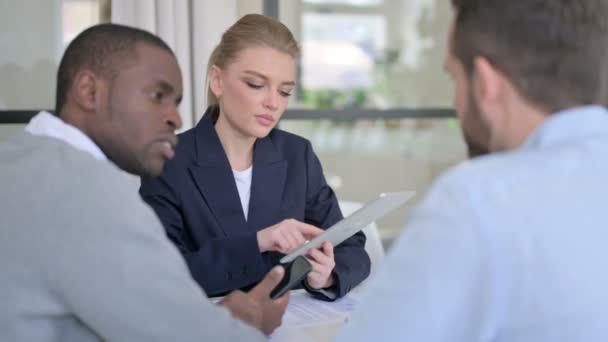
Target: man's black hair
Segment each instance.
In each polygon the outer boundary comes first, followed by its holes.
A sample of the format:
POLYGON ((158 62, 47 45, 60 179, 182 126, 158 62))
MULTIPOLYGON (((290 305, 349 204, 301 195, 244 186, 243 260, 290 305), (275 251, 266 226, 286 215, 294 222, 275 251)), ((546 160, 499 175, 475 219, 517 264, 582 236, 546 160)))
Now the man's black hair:
POLYGON ((149 32, 137 28, 116 24, 105 23, 90 27, 78 35, 68 46, 61 60, 57 75, 55 114, 59 116, 67 99, 67 95, 77 73, 82 70, 90 70, 99 76, 111 79, 124 63, 136 58, 135 49, 136 43, 142 42, 165 50, 173 54, 171 48, 159 37, 149 32))

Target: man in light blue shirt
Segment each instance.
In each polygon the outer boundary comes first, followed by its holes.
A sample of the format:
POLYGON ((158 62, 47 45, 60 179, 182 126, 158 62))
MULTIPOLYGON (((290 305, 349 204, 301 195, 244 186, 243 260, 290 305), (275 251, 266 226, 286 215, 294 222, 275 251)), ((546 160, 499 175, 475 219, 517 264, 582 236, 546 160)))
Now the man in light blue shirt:
POLYGON ((608 341, 608 248, 608 212, 605 202, 608 191, 608 111, 602 106, 606 103, 608 48, 608 3, 604 0, 453 0, 455 15, 445 67, 455 82, 455 103, 465 138, 474 151, 487 150, 492 154, 462 164, 441 177, 411 216, 403 234, 392 248, 383 268, 372 282, 353 317, 339 337, 339 341, 531 341, 608 341))

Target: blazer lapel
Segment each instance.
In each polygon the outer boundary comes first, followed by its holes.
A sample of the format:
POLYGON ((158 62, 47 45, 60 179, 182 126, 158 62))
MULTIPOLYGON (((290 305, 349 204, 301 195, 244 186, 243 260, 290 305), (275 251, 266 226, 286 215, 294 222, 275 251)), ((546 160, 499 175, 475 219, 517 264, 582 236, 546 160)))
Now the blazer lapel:
POLYGON ((199 123, 196 128, 196 144, 197 162, 188 168, 202 197, 222 229, 227 236, 240 235, 248 229, 244 216, 238 192, 230 165, 213 125, 210 113, 206 113, 199 123))
POLYGON ((268 136, 264 138, 257 140, 254 151, 252 183, 248 222, 250 229, 258 230, 269 226, 278 223, 281 204, 286 180, 287 170, 287 162, 275 147, 272 141, 268 136))

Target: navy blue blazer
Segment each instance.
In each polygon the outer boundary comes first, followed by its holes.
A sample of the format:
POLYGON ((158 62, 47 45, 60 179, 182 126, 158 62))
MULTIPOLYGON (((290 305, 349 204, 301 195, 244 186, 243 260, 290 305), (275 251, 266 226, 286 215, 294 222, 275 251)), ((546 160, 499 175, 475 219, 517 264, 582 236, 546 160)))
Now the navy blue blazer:
MULTIPOLYGON (((276 252, 259 253, 256 232, 286 219, 292 218, 325 229, 343 218, 334 192, 326 182, 320 162, 315 154, 309 141, 303 138, 274 128, 267 137, 257 140, 254 146, 252 180, 248 219, 245 219, 233 174, 229 162, 214 128, 213 115, 208 110, 195 128, 180 134, 175 158, 167 163, 161 176, 156 178, 142 178, 140 193, 145 201, 153 207, 163 224, 169 237, 182 253, 194 278, 202 287, 208 296, 222 295, 236 289, 247 290, 259 282, 271 268, 279 262, 283 254, 276 252)), ((334 248, 336 266, 334 272, 337 282, 333 289, 338 298, 343 296, 367 277, 370 271, 370 259, 364 249, 365 235, 361 231, 334 248)), ((335 299, 315 292, 318 297, 331 300, 335 299)))

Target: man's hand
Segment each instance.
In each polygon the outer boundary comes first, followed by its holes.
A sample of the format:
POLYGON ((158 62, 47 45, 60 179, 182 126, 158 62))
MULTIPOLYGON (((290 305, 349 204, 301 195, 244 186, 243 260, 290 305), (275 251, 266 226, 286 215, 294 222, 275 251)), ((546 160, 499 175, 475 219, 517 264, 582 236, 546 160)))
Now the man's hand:
POLYGON ((233 316, 255 327, 267 335, 270 335, 276 328, 280 326, 289 300, 289 293, 275 300, 270 299, 270 292, 278 285, 284 274, 284 269, 280 265, 272 269, 261 282, 248 293, 244 293, 241 291, 233 291, 222 300, 220 304, 225 306, 231 311, 233 316))
POLYGON ((256 300, 246 293, 239 290, 235 290, 222 299, 219 304, 229 309, 233 317, 243 321, 244 322, 259 329, 262 325, 263 318, 263 314, 261 310, 260 305, 256 300))
POLYGON ((323 233, 323 230, 311 225, 292 219, 286 219, 277 224, 259 231, 257 233, 258 245, 261 252, 272 251, 276 251, 287 254, 304 244, 307 241, 323 233))
POLYGON ((281 266, 275 266, 258 285, 251 290, 248 294, 252 296, 259 304, 263 313, 263 317, 261 329, 265 334, 270 335, 275 329, 281 325, 283 316, 285 312, 289 299, 289 295, 288 293, 273 301, 270 297, 271 292, 279 283, 283 277, 285 272, 284 268, 281 266))

